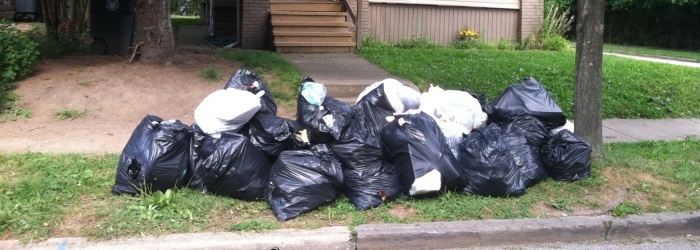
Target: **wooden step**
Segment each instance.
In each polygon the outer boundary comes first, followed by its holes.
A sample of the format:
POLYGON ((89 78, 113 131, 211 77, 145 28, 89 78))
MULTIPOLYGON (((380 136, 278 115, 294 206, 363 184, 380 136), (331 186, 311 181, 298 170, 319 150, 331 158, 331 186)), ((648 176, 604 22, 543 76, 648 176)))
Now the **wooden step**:
POLYGON ((273 31, 273 34, 275 37, 280 36, 300 36, 307 37, 324 36, 328 36, 347 37, 352 37, 353 35, 352 33, 348 31, 338 32, 295 32, 277 31, 273 31))
POLYGON ((311 43, 322 42, 322 43, 329 42, 352 42, 352 36, 275 36, 274 39, 275 42, 284 42, 282 43, 291 42, 307 42, 311 43))
POLYGON ((323 27, 315 26, 273 26, 274 33, 275 32, 347 32, 349 31, 348 27, 336 26, 327 26, 323 27))
POLYGON ((346 22, 330 22, 310 21, 273 21, 271 22, 273 27, 295 26, 314 27, 349 27, 349 24, 346 22))
POLYGON ((328 22, 346 22, 346 14, 343 12, 313 12, 281 11, 275 11, 272 13, 271 22, 282 21, 305 21, 328 22))
POLYGON ((270 11, 299 11, 322 12, 326 12, 333 11, 338 12, 342 11, 342 3, 338 2, 302 2, 270 1, 270 11))
POLYGON ((355 47, 351 47, 345 46, 347 47, 277 47, 276 52, 279 53, 351 53, 355 47))
POLYGON ((286 47, 284 46, 293 47, 336 47, 351 46, 355 46, 355 42, 275 42, 275 45, 279 47, 286 47))

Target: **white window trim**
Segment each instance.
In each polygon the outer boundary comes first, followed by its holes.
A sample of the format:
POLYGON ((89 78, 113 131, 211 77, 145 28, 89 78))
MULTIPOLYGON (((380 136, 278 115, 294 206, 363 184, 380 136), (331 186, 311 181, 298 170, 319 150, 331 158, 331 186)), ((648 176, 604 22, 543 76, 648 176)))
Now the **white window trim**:
POLYGON ((491 8, 504 9, 520 9, 520 1, 516 0, 369 0, 370 3, 382 3, 397 4, 420 5, 449 6, 464 7, 491 8))

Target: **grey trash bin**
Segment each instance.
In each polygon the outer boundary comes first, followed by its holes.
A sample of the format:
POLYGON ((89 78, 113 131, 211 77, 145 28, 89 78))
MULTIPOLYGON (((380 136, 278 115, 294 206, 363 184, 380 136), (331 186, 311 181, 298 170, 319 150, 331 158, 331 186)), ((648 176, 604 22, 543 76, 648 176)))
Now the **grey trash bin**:
POLYGON ((14 9, 14 21, 20 21, 27 17, 31 21, 37 21, 41 20, 41 7, 40 0, 15 0, 14 9))
POLYGON ((93 39, 91 46, 91 53, 105 55, 121 55, 128 54, 131 46, 134 29, 134 0, 91 0, 90 30, 90 34, 93 39))

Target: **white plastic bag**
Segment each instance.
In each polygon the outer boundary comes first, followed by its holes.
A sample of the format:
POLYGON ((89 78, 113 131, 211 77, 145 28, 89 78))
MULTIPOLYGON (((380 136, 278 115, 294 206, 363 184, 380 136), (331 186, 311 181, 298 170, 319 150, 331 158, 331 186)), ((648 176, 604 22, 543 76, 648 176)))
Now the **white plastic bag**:
POLYGON ((426 174, 418 178, 416 178, 409 191, 409 194, 413 196, 423 194, 429 193, 436 192, 440 191, 441 185, 441 180, 442 176, 440 172, 434 169, 426 174))
POLYGON ((364 89, 358 97, 355 103, 356 104, 366 95, 373 90, 380 86, 383 86, 384 92, 387 100, 396 113, 403 113, 412 109, 420 109, 420 93, 417 91, 407 86, 392 78, 388 78, 378 82, 376 82, 364 89))
POLYGON ((483 112, 480 104, 477 99, 473 97, 468 92, 453 90, 444 90, 437 86, 431 86, 428 91, 421 95, 421 110, 430 115, 437 120, 450 123, 457 123, 465 128, 464 134, 469 134, 473 129, 481 127, 485 125, 487 118, 487 114, 483 112))
POLYGON ((571 121, 567 120, 565 124, 565 125, 552 129, 550 132, 552 136, 565 129, 568 130, 573 133, 575 132, 574 129, 574 125, 571 121))
POLYGON ((301 95, 311 104, 317 106, 321 106, 324 102, 325 98, 327 94, 327 88, 323 84, 312 82, 305 82, 302 86, 301 91, 301 95))
POLYGON ((254 116, 261 107, 260 99, 250 92, 233 88, 229 88, 222 90, 217 90, 206 97, 195 110, 194 115, 195 121, 202 131, 213 137, 218 138, 221 132, 229 131, 236 132, 254 116))

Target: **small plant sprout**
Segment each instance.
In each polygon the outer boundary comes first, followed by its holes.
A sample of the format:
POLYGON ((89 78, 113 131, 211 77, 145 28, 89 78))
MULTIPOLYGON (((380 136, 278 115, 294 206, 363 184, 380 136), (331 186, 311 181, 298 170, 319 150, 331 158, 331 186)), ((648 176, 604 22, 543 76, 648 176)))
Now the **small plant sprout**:
POLYGON ((223 79, 221 75, 217 69, 212 67, 208 67, 201 70, 200 69, 199 76, 206 80, 213 81, 218 81, 223 79))
POLYGON ((85 116, 86 112, 85 110, 81 110, 69 109, 64 107, 55 113, 56 117, 61 120, 73 120, 77 118, 81 118, 81 117, 85 116))

